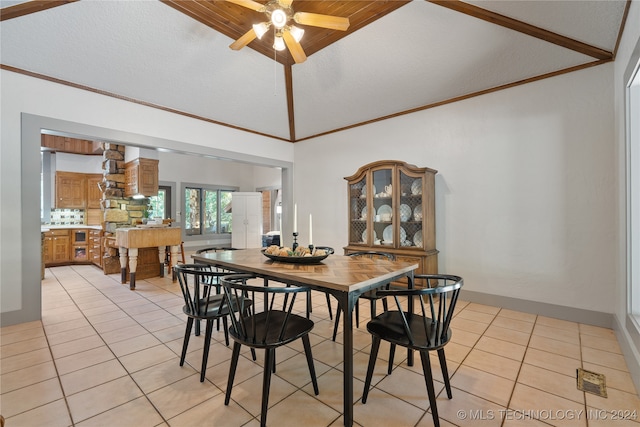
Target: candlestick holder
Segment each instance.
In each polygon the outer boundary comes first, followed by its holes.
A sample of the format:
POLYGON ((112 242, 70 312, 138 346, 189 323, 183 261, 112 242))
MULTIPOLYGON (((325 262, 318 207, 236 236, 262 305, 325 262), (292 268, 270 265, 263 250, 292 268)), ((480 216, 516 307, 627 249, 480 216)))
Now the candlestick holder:
POLYGON ((311 243, 308 247, 311 255, 313 256, 314 252, 314 247, 311 243))
POLYGON ((298 246, 297 240, 298 234, 299 233, 295 232, 293 234, 293 241, 292 250, 295 251, 298 246))

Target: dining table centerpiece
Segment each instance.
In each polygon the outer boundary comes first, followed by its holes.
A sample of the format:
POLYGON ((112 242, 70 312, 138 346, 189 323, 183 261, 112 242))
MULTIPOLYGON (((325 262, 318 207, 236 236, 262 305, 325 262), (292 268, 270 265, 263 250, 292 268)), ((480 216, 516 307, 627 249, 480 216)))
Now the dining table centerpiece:
POLYGON ((298 246, 294 249, 290 247, 283 247, 276 245, 272 245, 262 250, 263 254, 270 259, 276 261, 290 263, 294 263, 309 264, 318 263, 325 259, 334 252, 333 248, 322 246, 315 246, 311 245, 307 246, 298 246))

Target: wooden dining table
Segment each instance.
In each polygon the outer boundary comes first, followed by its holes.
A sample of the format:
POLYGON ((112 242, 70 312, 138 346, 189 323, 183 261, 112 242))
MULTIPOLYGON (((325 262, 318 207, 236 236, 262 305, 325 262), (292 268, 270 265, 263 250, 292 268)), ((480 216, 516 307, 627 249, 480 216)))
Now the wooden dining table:
POLYGON ((343 380, 344 426, 353 426, 353 404, 354 400, 353 379, 353 328, 352 313, 359 296, 365 292, 403 278, 408 278, 408 286, 413 286, 414 270, 418 268, 418 263, 406 261, 393 261, 363 257, 352 257, 337 255, 331 255, 319 263, 311 264, 292 263, 276 261, 267 258, 260 249, 239 250, 197 254, 191 257, 198 263, 203 263, 241 273, 252 273, 259 277, 292 285, 304 286, 333 295, 345 312, 343 319, 343 355, 344 365, 343 380))

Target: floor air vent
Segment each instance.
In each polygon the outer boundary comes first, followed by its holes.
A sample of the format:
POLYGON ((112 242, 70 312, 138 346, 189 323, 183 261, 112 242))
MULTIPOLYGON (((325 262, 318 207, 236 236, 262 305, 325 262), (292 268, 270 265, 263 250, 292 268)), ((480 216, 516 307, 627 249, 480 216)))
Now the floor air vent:
POLYGON ((601 397, 607 398, 606 384, 604 375, 579 368, 577 370, 577 388, 580 390, 597 395, 601 397))

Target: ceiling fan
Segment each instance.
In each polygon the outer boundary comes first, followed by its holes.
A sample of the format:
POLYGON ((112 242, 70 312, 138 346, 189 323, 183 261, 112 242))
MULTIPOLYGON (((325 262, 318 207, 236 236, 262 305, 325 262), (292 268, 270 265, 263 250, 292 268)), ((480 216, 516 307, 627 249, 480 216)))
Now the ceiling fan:
POLYGON ((305 12, 294 12, 291 6, 293 0, 272 0, 265 4, 262 4, 252 0, 227 0, 227 1, 265 14, 268 20, 257 24, 253 24, 252 28, 230 45, 232 50, 239 50, 248 44, 256 38, 261 39, 272 25, 275 31, 273 48, 280 51, 288 48, 295 62, 300 63, 304 62, 307 57, 300 43, 304 30, 292 24, 294 23, 343 31, 347 30, 349 26, 349 18, 305 12))

